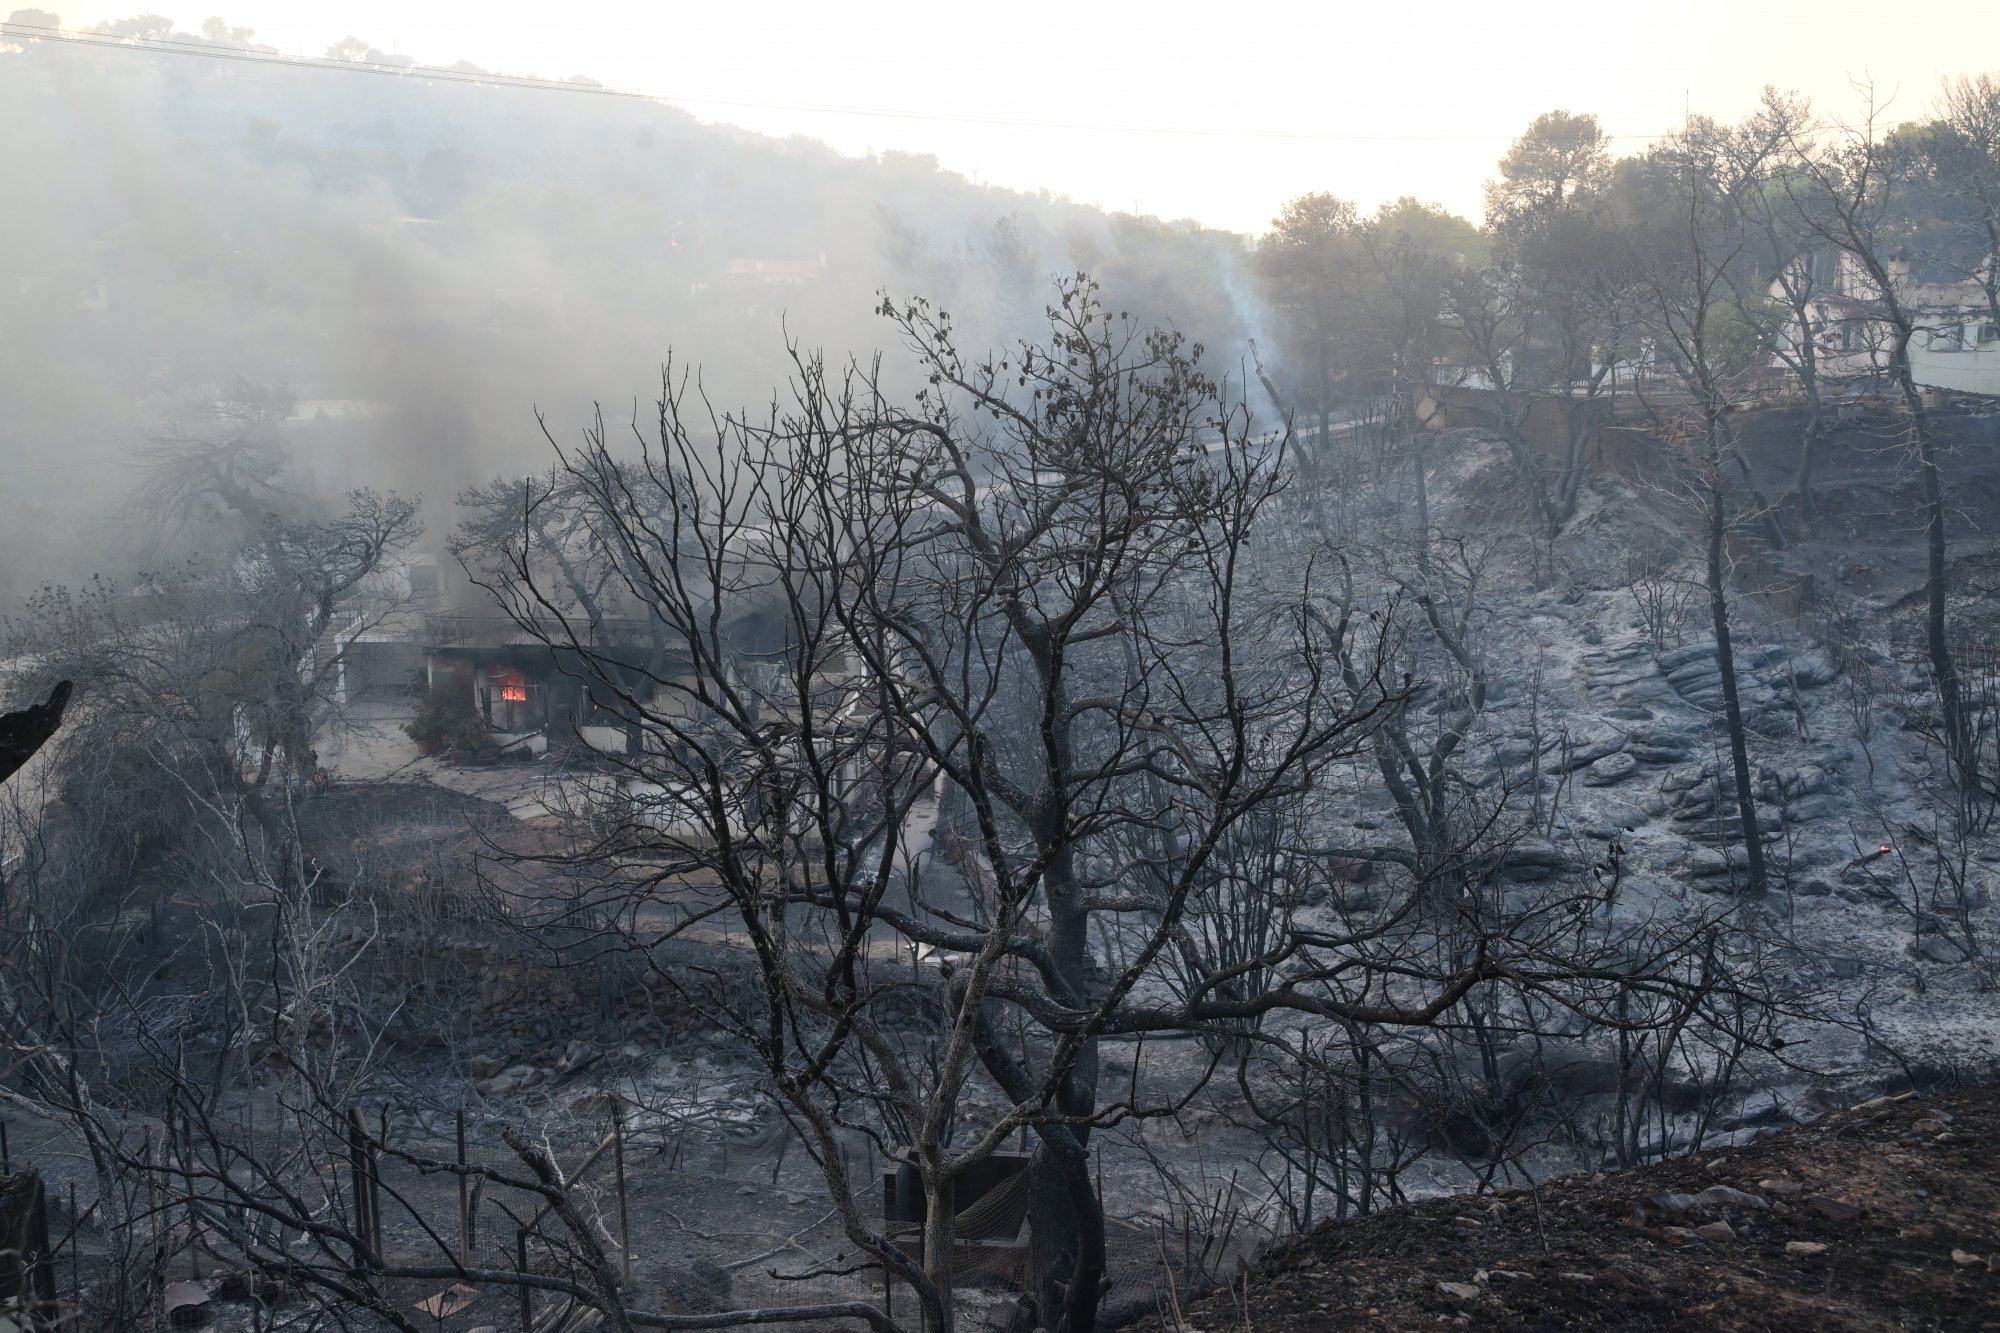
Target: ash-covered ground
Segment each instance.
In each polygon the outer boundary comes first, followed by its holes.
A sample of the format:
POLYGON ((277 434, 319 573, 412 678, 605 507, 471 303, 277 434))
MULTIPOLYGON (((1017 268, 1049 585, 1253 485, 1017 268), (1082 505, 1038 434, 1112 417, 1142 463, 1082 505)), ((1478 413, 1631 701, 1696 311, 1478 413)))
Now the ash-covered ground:
MULTIPOLYGON (((1782 1050, 1747 1057, 1727 1105, 1661 1128, 1644 1149, 1735 1146, 1890 1088, 1991 1081, 1996 1067, 2000 839, 1943 818, 1933 691, 1914 644, 1921 560, 1880 441, 1859 425, 1830 438, 1817 467, 1818 525, 1779 513, 1781 545, 1759 539, 1757 574, 1731 588, 1730 611, 1772 892, 1747 899, 1708 605, 1683 500, 1669 488, 1599 475, 1552 548, 1525 539, 1507 452, 1478 431, 1435 440, 1427 496, 1436 528, 1479 560, 1475 637, 1490 688, 1461 767, 1470 788, 1508 796, 1528 817, 1494 877, 1498 893, 1531 904, 1558 882, 1593 884, 1614 922, 1722 918, 1767 940, 1765 981, 1795 1007, 1782 1050), (1804 608, 1785 583, 1808 574, 1817 597, 1804 608)), ((396 840, 433 849, 432 868, 399 887, 437 903, 433 921, 391 924, 372 947, 385 986, 408 985, 372 1080, 398 1143, 448 1158, 463 1103, 473 1158, 506 1162, 500 1129, 523 1126, 546 1138, 567 1170, 603 1145, 619 1106, 636 1305, 678 1312, 882 1294, 876 1278, 854 1271, 820 1171, 777 1113, 743 1047, 671 997, 577 968, 525 941, 470 929, 448 900, 472 878, 529 874, 509 859, 543 850, 578 789, 574 773, 545 760, 470 768, 414 757, 394 705, 362 706, 320 747, 349 820, 374 820, 378 863, 396 840)), ((1134 1317, 1219 1274, 1297 1217, 1270 1150, 1231 1079, 1217 1076, 1175 1116, 1123 1125, 1096 1138, 1114 1258, 1107 1317, 1134 1317)), ((1978 682, 1990 679, 1987 519, 1996 487, 1978 449, 1991 422, 1957 422, 1954 608, 1978 682)), ((1539 1177, 1613 1162, 1589 1133, 1605 1087, 1585 1057, 1563 1099, 1574 1132, 1540 1134, 1519 1162, 1539 1177)), ((1104 1082, 1137 1090, 1188 1087, 1216 1062, 1197 1041, 1107 1042, 1104 1082)), ((1396 475, 1345 503, 1340 517, 1391 589, 1412 479, 1396 475)), ((1396 1185, 1409 1198, 1494 1184, 1478 1153, 1448 1132, 1416 1143, 1396 1185)), ((1348 801, 1332 803, 1326 841, 1356 847, 1393 835, 1394 812, 1360 767, 1348 801)), ((456 1217, 449 1179, 405 1171, 384 1224, 391 1239, 423 1240, 416 1217, 456 1217)), ((1300 924, 1329 929, 1386 907, 1388 876, 1360 867, 1338 894, 1297 908, 1300 924)), ((1749 433, 1756 475, 1778 494, 1792 465, 1783 413, 1749 433)), ((749 981, 749 958, 723 926, 687 941, 688 965, 749 981)), ((859 1136, 844 1148, 864 1211, 878 1213, 882 1158, 859 1136)), ((64 1195, 66 1138, 51 1126, 15 1131, 64 1195)), ((446 1327, 517 1321, 514 1295, 479 1294, 446 1327)), ((610 1152, 583 1173, 611 1234, 617 1210, 610 1152)), ((968 1135, 999 1116, 999 1095, 975 1080, 959 1112, 968 1135)), ((964 1289, 968 1315, 1008 1318, 1006 1283, 964 1289)), ((487 1246, 507 1242, 499 1211, 483 1211, 487 1246)), ((446 1284, 410 1282, 412 1303, 446 1284)))

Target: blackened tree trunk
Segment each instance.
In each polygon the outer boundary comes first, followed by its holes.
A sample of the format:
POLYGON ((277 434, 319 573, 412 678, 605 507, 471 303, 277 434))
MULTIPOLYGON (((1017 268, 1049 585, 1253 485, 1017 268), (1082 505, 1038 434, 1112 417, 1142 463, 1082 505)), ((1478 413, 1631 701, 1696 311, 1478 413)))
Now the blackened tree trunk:
POLYGON ((1926 643, 1940 708, 1947 758, 1962 793, 1971 794, 1978 786, 1976 760, 1964 716, 1961 684, 1949 644, 1947 620, 1947 550, 1944 507, 1935 440, 1921 387, 1915 381, 1908 350, 1919 326, 1905 294, 1909 275, 1895 264, 1894 204, 1908 183, 1901 172, 1909 165, 1875 131, 1880 108, 1874 102, 1871 88, 1867 121, 1827 149, 1802 148, 1800 157, 1816 189, 1799 207, 1806 226, 1850 257, 1859 270, 1869 316, 1888 330, 1887 376, 1896 384, 1908 419, 1907 438, 1917 466, 1924 508, 1926 547, 1926 643))
POLYGON ((1332 392, 1328 340, 1323 334, 1318 343, 1318 401, 1317 405, 1318 433, 1315 451, 1323 469, 1330 463, 1331 431, 1330 411, 1332 392))
POLYGON ((1812 475, 1818 446, 1824 434, 1823 412, 1817 386, 1807 389, 1808 409, 1807 423, 1801 433, 1795 481, 1795 489, 1799 499, 1801 519, 1808 530, 1818 527, 1819 515, 1812 491, 1812 475))
POLYGON ((1735 670, 1729 618, 1726 551, 1727 512, 1718 437, 1720 422, 1712 417, 1708 422, 1706 567, 1707 583, 1738 811, 1746 860, 1746 892, 1761 896, 1768 884, 1747 751, 1747 742, 1735 670))
POLYGON ((1895 327, 1890 364, 1909 419, 1908 434, 1917 465, 1924 512, 1926 555, 1926 645, 1939 702, 1947 755, 1960 788, 1969 794, 1977 785, 1976 762, 1964 717, 1961 685, 1949 642, 1947 618, 1947 545, 1942 487, 1932 426, 1921 388, 1915 382, 1907 349, 1916 327, 1898 299, 1885 272, 1883 282, 1895 327))

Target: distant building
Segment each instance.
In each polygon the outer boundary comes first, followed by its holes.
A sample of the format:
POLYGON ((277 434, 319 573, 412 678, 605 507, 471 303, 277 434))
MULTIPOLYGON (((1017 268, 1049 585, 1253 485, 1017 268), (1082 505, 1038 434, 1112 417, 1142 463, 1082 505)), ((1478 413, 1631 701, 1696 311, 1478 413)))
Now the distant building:
POLYGON ((803 286, 820 278, 825 271, 826 257, 822 252, 816 260, 787 259, 735 258, 725 264, 722 275, 725 281, 760 286, 803 286))
POLYGON ((351 302, 361 327, 375 333, 454 332, 478 328, 507 332, 519 336, 560 337, 569 331, 566 290, 554 287, 448 287, 417 284, 404 287, 377 287, 358 293, 351 302))
MULTIPOLYGON (((1914 379, 1920 386, 2000 396, 2000 327, 1977 283, 1924 281, 1915 275, 1907 253, 1898 249, 1887 262, 1888 277, 1901 304, 1913 314, 1918 329, 1907 350, 1914 379)), ((1828 270, 1816 286, 1805 321, 1791 320, 1780 333, 1787 352, 1797 355, 1809 336, 1822 371, 1831 378, 1862 381, 1878 377, 1887 370, 1893 332, 1881 314, 1881 291, 1853 256, 1842 252, 1830 265, 1824 256, 1801 258, 1800 264, 1818 264, 1828 270)), ((1783 286, 1774 280, 1770 295, 1784 300, 1783 286)), ((1783 364, 1784 357, 1774 355, 1774 364, 1783 364)))
MULTIPOLYGON (((595 748, 631 753, 663 742, 632 713, 631 700, 653 715, 692 717, 700 710, 691 699, 698 672, 689 659, 687 643, 658 616, 634 605, 592 620, 579 614, 524 623, 488 598, 452 609, 436 607, 423 615, 414 635, 403 625, 404 639, 420 656, 422 689, 469 701, 492 730, 506 734, 542 733, 557 743, 572 736, 595 748)), ((789 627, 784 601, 769 590, 738 593, 734 610, 724 618, 723 637, 732 656, 731 674, 754 693, 779 692, 789 627)))
POLYGON ((352 420, 384 416, 390 412, 393 406, 388 400, 376 399, 313 397, 302 397, 294 400, 292 410, 286 421, 293 423, 327 420, 352 420))
POLYGON ((804 287, 819 281, 824 276, 827 260, 822 251, 816 259, 782 259, 739 257, 728 260, 713 283, 705 280, 693 282, 690 287, 691 294, 698 295, 714 290, 736 294, 732 298, 743 303, 746 310, 755 311, 759 294, 804 287))
MULTIPOLYGON (((421 651, 426 688, 437 693, 453 693, 469 698, 488 725, 502 733, 551 732, 558 737, 587 726, 626 729, 610 690, 593 690, 588 666, 579 651, 563 646, 565 629, 553 623, 536 631, 497 611, 488 614, 446 613, 426 617, 421 651)), ((648 680, 647 667, 676 665, 649 662, 647 624, 635 619, 600 624, 600 641, 594 648, 607 666, 623 666, 637 682, 648 680)))

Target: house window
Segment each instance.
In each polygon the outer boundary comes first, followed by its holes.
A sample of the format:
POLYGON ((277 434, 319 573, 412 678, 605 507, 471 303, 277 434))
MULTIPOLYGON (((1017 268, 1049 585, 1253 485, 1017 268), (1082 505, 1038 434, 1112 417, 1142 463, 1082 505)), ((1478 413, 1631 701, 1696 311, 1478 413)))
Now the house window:
POLYGON ((545 704, 540 683, 530 682, 520 670, 493 671, 488 677, 489 720, 500 730, 510 732, 524 732, 540 726, 545 720, 545 704))

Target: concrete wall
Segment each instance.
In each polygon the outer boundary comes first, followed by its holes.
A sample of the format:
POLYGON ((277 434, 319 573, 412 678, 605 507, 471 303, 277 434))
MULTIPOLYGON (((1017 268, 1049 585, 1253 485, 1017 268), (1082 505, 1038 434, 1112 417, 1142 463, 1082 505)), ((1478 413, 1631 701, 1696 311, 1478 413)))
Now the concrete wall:
MULTIPOLYGON (((1647 425, 1614 423, 1600 419, 1586 445, 1586 467, 1593 472, 1615 476, 1642 490, 1657 488, 1671 481, 1681 467, 1674 450, 1647 425)), ((1724 539, 1737 584, 1785 615, 1798 615, 1814 597, 1813 577, 1787 568, 1763 543, 1748 533, 1731 530, 1724 539)), ((1428 404, 1438 425, 1450 428, 1496 429, 1499 415, 1495 394, 1484 390, 1453 389, 1442 404, 1428 404)), ((1567 462, 1568 427, 1562 402, 1537 398, 1519 426, 1524 440, 1540 453, 1567 462)), ((1593 416, 1609 417, 1603 406, 1593 409, 1593 416)))
POLYGON ((1942 341, 1930 343, 1921 335, 1913 342, 1910 351, 1911 370, 1918 384, 1986 395, 2000 395, 2000 341, 1977 342, 1977 327, 1967 326, 1961 350, 1945 350, 1942 341))
MULTIPOLYGON (((1529 401, 1519 428, 1523 438, 1536 448, 1558 459, 1567 456, 1570 410, 1581 412, 1585 428, 1608 424, 1611 415, 1607 401, 1568 404, 1553 398, 1537 396, 1529 401)), ((1442 391, 1442 400, 1427 398, 1418 403, 1418 416, 1441 428, 1473 428, 1498 429, 1500 418, 1498 395, 1488 389, 1454 388, 1442 391)))

